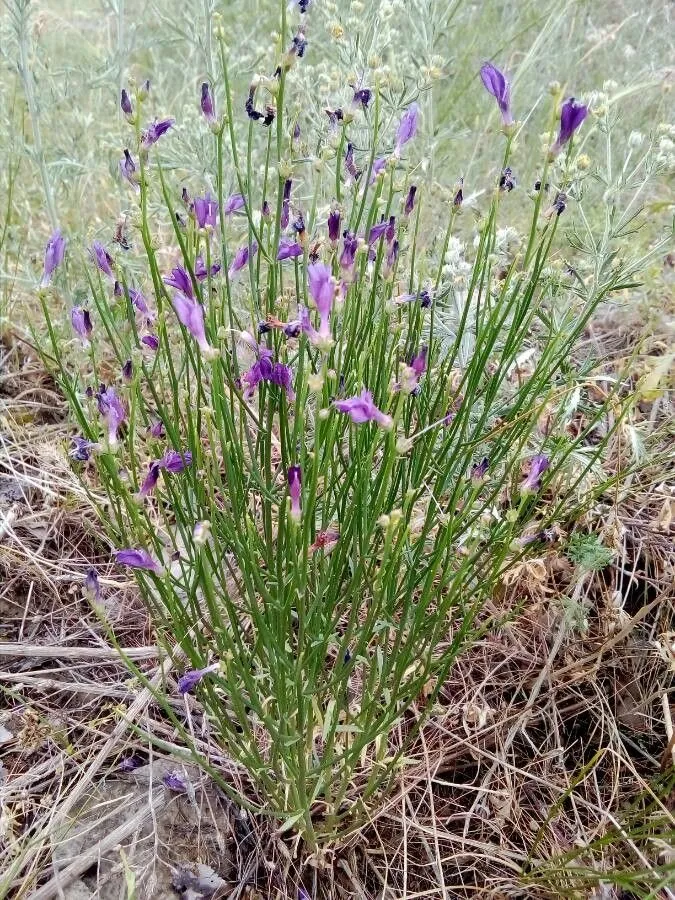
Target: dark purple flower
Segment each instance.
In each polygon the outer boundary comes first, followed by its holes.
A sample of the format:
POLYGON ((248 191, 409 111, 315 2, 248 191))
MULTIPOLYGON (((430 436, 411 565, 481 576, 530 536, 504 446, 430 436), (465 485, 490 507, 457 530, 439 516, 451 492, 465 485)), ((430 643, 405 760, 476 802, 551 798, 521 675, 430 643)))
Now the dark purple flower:
POLYGON ((171 275, 164 278, 164 282, 167 286, 173 287, 189 298, 193 299, 194 295, 192 282, 188 273, 183 267, 177 266, 172 270, 171 275))
POLYGON ((283 388, 286 392, 289 400, 293 400, 295 395, 292 386, 292 373, 289 367, 281 363, 273 363, 272 358, 272 351, 266 348, 261 348, 256 345, 258 359, 241 377, 241 381, 245 388, 245 397, 251 398, 261 381, 267 381, 283 388))
POLYGON ((85 592, 92 601, 97 603, 100 602, 101 593, 99 580, 97 571, 93 568, 89 568, 86 575, 84 585, 85 592))
POLYGON ((383 273, 384 277, 388 277, 392 272, 398 259, 399 251, 399 241, 394 239, 388 246, 383 273))
POLYGON ((142 549, 129 548, 116 551, 115 555, 118 563, 130 567, 157 572, 161 572, 161 567, 157 561, 146 551, 142 549))
POLYGON ((293 338, 297 338, 301 332, 303 323, 301 319, 296 319, 286 323, 283 330, 286 337, 293 338))
POLYGON ((173 474, 177 474, 181 472, 192 463, 192 453, 189 451, 180 452, 172 449, 167 451, 159 462, 160 466, 173 474))
POLYGON ((350 177, 354 181, 358 181, 361 174, 361 171, 357 169, 354 160, 354 149, 353 145, 350 141, 347 146, 347 150, 345 156, 345 167, 350 177))
POLYGON ((328 235, 330 240, 335 243, 339 240, 340 232, 340 227, 341 217, 339 209, 332 209, 328 216, 328 235))
POLYGON ((290 216, 290 199, 292 187, 292 179, 287 179, 284 184, 282 202, 282 207, 280 223, 280 227, 284 229, 288 227, 290 216))
POLYGON ((122 111, 127 118, 133 117, 133 109, 129 95, 126 89, 122 89, 121 93, 120 106, 122 111))
POLYGON ((233 194, 224 201, 223 210, 224 215, 229 215, 240 210, 245 208, 245 200, 242 194, 233 194))
POLYGON ((372 168, 370 182, 371 185, 375 183, 379 174, 385 171, 387 163, 387 159, 384 157, 380 157, 382 158, 375 159, 372 168))
POLYGON ((213 673, 219 670, 220 664, 216 662, 204 668, 195 670, 187 670, 178 680, 178 693, 185 694, 191 692, 207 674, 213 673))
POLYGON ((414 208, 415 198, 417 188, 415 185, 411 185, 408 192, 404 209, 405 216, 409 216, 412 212, 414 208))
POLYGON ((181 775, 176 772, 171 772, 164 775, 162 779, 163 784, 171 791, 177 793, 187 793, 188 787, 186 780, 181 775))
POLYGON ((384 235, 387 230, 388 226, 388 222, 384 221, 371 227, 368 238, 368 243, 372 245, 384 235))
POLYGON ((151 350, 155 352, 159 349, 159 340, 157 336, 153 334, 145 334, 141 339, 141 343, 146 346, 151 350))
POLYGON ((487 475, 489 467, 489 459, 485 457, 480 461, 482 462, 473 465, 471 471, 471 479, 475 486, 481 485, 484 481, 487 475))
POLYGON ((124 757, 119 763, 118 768, 119 772, 132 772, 143 765, 143 761, 137 756, 132 755, 124 757))
POLYGON ((463 177, 459 182, 459 186, 457 190, 453 199, 453 207, 457 208, 461 207, 463 202, 463 177))
POLYGON ((154 313, 149 308, 146 299, 142 292, 134 288, 129 288, 128 291, 130 299, 133 305, 145 318, 147 323, 150 323, 154 321, 156 317, 154 313))
POLYGON ((261 210, 261 214, 262 218, 266 221, 271 221, 271 211, 268 200, 264 200, 262 206, 261 210))
POLYGON ((286 393, 288 400, 292 402, 295 398, 292 383, 293 376, 290 367, 282 363, 277 362, 273 365, 271 373, 268 380, 272 383, 283 389, 286 393))
POLYGON ((292 136, 294 141, 297 141, 301 136, 301 130, 298 122, 296 122, 294 126, 292 136))
POLYGON ((537 454, 530 461, 528 474, 521 486, 521 493, 535 493, 539 491, 541 487, 541 479, 543 474, 549 467, 550 463, 548 457, 543 454, 537 454))
POLYGON ((358 248, 358 238, 354 232, 345 231, 343 235, 343 249, 340 258, 340 266, 343 272, 343 276, 346 281, 352 281, 354 277, 355 261, 356 252, 358 248))
POLYGON ((587 116, 588 112, 588 107, 576 101, 572 96, 563 103, 561 111, 559 134, 551 150, 552 154, 557 155, 565 144, 570 140, 574 133, 581 125, 587 116))
POLYGON ((110 387, 106 389, 105 385, 101 385, 96 397, 99 411, 104 420, 108 429, 108 436, 109 444, 114 447, 117 443, 119 427, 127 420, 127 414, 126 409, 120 399, 117 395, 114 388, 110 387))
POLYGON ((372 392, 364 389, 360 395, 343 400, 334 401, 334 405, 337 410, 348 415, 355 424, 362 424, 370 421, 374 421, 380 426, 387 429, 391 428, 393 424, 392 418, 379 410, 374 404, 372 392))
POLYGON ((303 248, 299 243, 286 239, 282 239, 279 243, 279 247, 276 259, 278 261, 282 261, 291 258, 295 258, 303 255, 303 248))
POLYGON ((133 376, 133 367, 132 360, 128 358, 125 362, 122 367, 122 377, 127 381, 131 381, 133 376))
POLYGON ((361 105, 365 109, 367 108, 372 98, 372 91, 368 88, 360 88, 354 90, 353 101, 353 105, 361 105))
POLYGON ((480 74, 481 78, 486 89, 497 101, 502 116, 503 124, 507 126, 513 124, 513 119, 510 107, 510 86, 508 81, 502 72, 490 63, 486 63, 481 67, 480 74))
MULTIPOLYGON (((200 281, 202 281, 208 277, 209 273, 203 258, 200 254, 195 261, 194 270, 195 278, 200 281)), ((220 262, 212 262, 210 270, 210 275, 213 277, 218 274, 221 268, 220 262)))
POLYGON ((500 175, 499 188, 502 191, 511 192, 516 187, 517 181, 510 167, 505 167, 500 175))
POLYGON ((114 275, 113 271, 114 261, 112 257, 99 241, 95 241, 92 246, 90 253, 93 260, 101 272, 109 278, 114 280, 114 275))
POLYGON ((209 126, 216 126, 217 122, 214 103, 209 84, 205 82, 201 86, 201 110, 206 119, 209 126))
POLYGON ((231 277, 247 265, 250 256, 251 258, 256 254, 258 247, 257 243, 253 241, 250 247, 246 245, 242 247, 237 251, 233 260, 229 268, 229 276, 231 277))
POLYGON ((79 436, 77 436, 72 438, 73 448, 70 450, 69 454, 71 458, 79 462, 87 462, 90 458, 91 454, 91 450, 97 448, 99 445, 79 436))
POLYGON ((155 461, 150 464, 147 475, 143 481, 139 492, 141 497, 144 497, 153 491, 157 484, 161 470, 161 467, 159 463, 155 461))
POLYGON ((396 221, 396 217, 392 215, 389 218, 389 219, 385 233, 386 240, 390 243, 394 240, 396 233, 395 227, 396 221))
POLYGON ((163 422, 160 420, 156 420, 149 428, 149 432, 152 437, 156 438, 160 438, 165 436, 165 428, 163 422))
POLYGON ((214 355, 214 350, 208 342, 205 332, 204 311, 202 305, 195 299, 188 297, 180 293, 176 293, 171 301, 178 318, 181 323, 195 339, 201 351, 205 356, 210 357, 214 355))
POLYGON ((79 336, 85 344, 88 344, 93 330, 92 322, 89 311, 80 307, 73 307, 71 311, 71 321, 73 329, 79 336))
POLYGON ((208 192, 204 197, 195 197, 193 203, 194 217, 199 228, 215 228, 217 223, 218 203, 208 192))
POLYGON ((140 190, 139 183, 139 175, 137 171, 137 167, 129 150, 125 147, 124 154, 124 158, 120 160, 119 165, 120 171, 122 175, 137 191, 140 190))
POLYGON ((401 150, 404 145, 414 138, 417 132, 419 116, 419 108, 417 103, 413 103, 405 112, 398 127, 394 152, 396 156, 400 155, 401 150))
POLYGON ((53 273, 61 264, 64 258, 67 241, 61 236, 61 232, 58 228, 51 236, 46 245, 44 257, 44 267, 41 285, 44 286, 50 284, 53 273))
POLYGON ((163 136, 173 125, 175 120, 171 118, 160 120, 156 120, 148 126, 141 136, 142 142, 142 147, 147 150, 163 136))
POLYGON ((417 354, 411 359, 410 366, 417 378, 420 378, 422 374, 426 371, 427 365, 427 357, 428 349, 426 345, 423 345, 420 349, 419 353, 417 354))
POLYGON ((298 0, 298 4, 300 13, 302 14, 306 13, 308 8, 310 4, 310 0, 298 0))
POLYGON ((287 477, 289 496, 291 501, 290 512, 291 517, 295 522, 299 522, 301 517, 301 508, 300 506, 301 494, 302 474, 301 467, 296 465, 289 468, 287 472, 287 477))
POLYGON ((298 58, 302 58, 305 53, 307 45, 307 40, 303 31, 300 29, 293 38, 292 45, 289 52, 297 54, 298 58))

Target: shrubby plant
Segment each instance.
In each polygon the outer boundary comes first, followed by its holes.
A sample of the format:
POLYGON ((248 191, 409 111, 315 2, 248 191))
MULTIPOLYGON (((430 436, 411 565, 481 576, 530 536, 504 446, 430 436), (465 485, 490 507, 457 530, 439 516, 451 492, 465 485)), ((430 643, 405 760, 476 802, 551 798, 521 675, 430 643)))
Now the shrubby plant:
MULTIPOLYGON (((482 67, 474 102, 496 101, 503 127, 493 140, 498 177, 472 196, 458 179, 446 204, 427 190, 415 157, 422 116, 415 96, 397 98, 374 83, 353 82, 347 103, 302 117, 288 92, 290 68, 304 65, 312 7, 302 2, 281 11, 278 57, 244 97, 232 92, 222 28, 214 36, 222 74, 196 97, 214 145, 215 171, 198 191, 182 186, 162 163, 162 144, 172 140, 173 118, 152 119, 152 85, 123 89, 120 103, 130 129, 119 167, 132 204, 129 226, 118 225, 114 244, 93 243, 84 266, 87 289, 73 295, 64 268, 65 239, 57 232, 49 242, 40 291, 51 343, 44 351, 68 397, 78 432, 71 451, 121 565, 134 570, 161 644, 176 658, 181 677, 155 694, 191 754, 240 804, 274 815, 313 845, 353 828, 390 788, 454 661, 491 621, 484 609, 507 569, 545 542, 605 489, 602 456, 622 418, 617 385, 605 384, 605 400, 589 404, 580 428, 569 427, 592 369, 575 362, 575 348, 599 302, 630 284, 642 261, 615 255, 626 223, 614 203, 598 237, 584 218, 575 246, 593 258, 589 278, 564 265, 562 223, 581 197, 588 167, 574 148, 588 105, 553 90, 539 172, 530 192, 518 185, 518 145, 539 139, 522 125, 507 76, 489 62, 482 67), (243 766, 250 780, 244 797, 196 747, 171 693, 194 696, 209 742, 243 766), (514 188, 532 208, 524 239, 510 226, 507 200, 514 188), (81 298, 61 316, 52 316, 52 296, 81 298), (247 141, 236 139, 242 121, 247 121, 247 141)), ((94 571, 86 585, 95 601, 100 588, 94 571)), ((186 789, 178 772, 168 787, 186 789)))

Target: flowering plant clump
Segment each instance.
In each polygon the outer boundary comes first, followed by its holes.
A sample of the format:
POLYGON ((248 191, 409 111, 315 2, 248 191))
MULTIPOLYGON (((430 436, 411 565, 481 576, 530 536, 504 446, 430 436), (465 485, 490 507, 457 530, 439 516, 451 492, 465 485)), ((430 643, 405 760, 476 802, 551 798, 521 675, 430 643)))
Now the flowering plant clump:
POLYGON ((162 644, 181 659, 176 693, 201 706, 206 738, 247 769, 256 795, 245 799, 194 746, 172 696, 156 689, 156 698, 192 753, 239 803, 276 815, 313 845, 351 828, 390 787, 421 722, 438 700, 447 672, 486 621, 484 610, 505 572, 548 533, 603 489, 597 466, 613 429, 594 434, 607 409, 599 403, 582 428, 569 429, 570 402, 583 378, 572 362, 573 349, 599 302, 631 277, 629 267, 598 268, 597 277, 581 286, 557 267, 562 212, 581 193, 573 146, 588 109, 577 101, 555 97, 532 204, 531 225, 522 242, 508 238, 508 196, 517 186, 515 137, 525 143, 509 81, 491 62, 480 69, 481 82, 498 103, 504 135, 494 142, 496 176, 467 222, 464 185, 454 184, 447 206, 427 190, 418 169, 424 110, 415 98, 399 107, 373 83, 356 85, 351 103, 302 122, 288 114, 291 69, 311 54, 311 4, 299 3, 291 16, 284 5, 279 56, 243 97, 233 92, 222 33, 218 35, 222 81, 203 84, 194 97, 217 162, 209 183, 181 186, 161 164, 162 146, 178 138, 180 122, 150 116, 151 85, 122 92, 120 103, 130 131, 118 165, 137 231, 109 246, 94 241, 84 268, 89 299, 53 318, 47 299, 64 279, 65 238, 56 233, 48 244, 40 290, 52 345, 48 351, 78 424, 70 454, 99 509, 119 566, 134 572, 162 644), (473 259, 465 259, 464 229, 476 221, 473 259), (298 151, 300 136, 320 151, 315 161, 298 151), (248 130, 245 148, 236 135, 243 122, 248 130), (387 738, 396 727, 401 742, 393 749, 387 738), (148 211, 159 201, 165 206, 164 218, 148 211), (543 199, 554 183, 552 206, 543 199))

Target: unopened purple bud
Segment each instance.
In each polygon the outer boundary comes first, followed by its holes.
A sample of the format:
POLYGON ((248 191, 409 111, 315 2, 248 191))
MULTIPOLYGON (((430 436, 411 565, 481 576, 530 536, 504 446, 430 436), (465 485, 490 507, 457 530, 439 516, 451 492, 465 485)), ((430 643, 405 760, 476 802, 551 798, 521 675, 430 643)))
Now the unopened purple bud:
POLYGON ((92 601, 97 603, 100 602, 101 593, 98 575, 96 569, 92 568, 89 568, 86 575, 84 584, 85 592, 92 601))
POLYGON ((116 551, 116 558, 118 563, 131 568, 136 568, 156 572, 161 572, 161 567, 157 561, 146 551, 142 549, 129 548, 116 551))
POLYGON ((54 271, 60 266, 64 258, 66 246, 66 241, 62 236, 60 230, 57 229, 51 236, 48 241, 45 249, 44 260, 44 269, 41 283, 43 287, 49 284, 54 271))
POLYGON ((246 245, 242 247, 237 251, 233 260, 229 268, 229 276, 232 277, 237 272, 244 268, 248 262, 250 257, 254 256, 256 254, 258 247, 255 241, 250 246, 246 245))
POLYGON ((284 229, 288 226, 290 217, 290 198, 292 187, 292 179, 287 179, 284 184, 282 202, 282 209, 280 223, 281 228, 284 229))
POLYGON ((203 258, 200 254, 195 260, 194 269, 194 275, 197 280, 202 281, 207 278, 209 274, 213 277, 218 274, 221 268, 221 264, 217 261, 212 263, 209 272, 203 258))
POLYGON ((141 339, 142 344, 147 347, 151 350, 156 352, 159 347, 159 339, 156 335, 152 334, 145 334, 141 339))
POLYGON ((394 240, 396 232, 395 229, 396 217, 392 215, 389 219, 385 233, 386 240, 390 243, 394 240))
POLYGON ((343 249, 340 258, 340 266, 350 278, 353 274, 353 270, 355 262, 355 257, 358 246, 358 240, 354 232, 345 231, 343 235, 343 249))
POLYGON ((354 148, 351 142, 347 146, 347 150, 345 156, 345 167, 349 175, 354 181, 358 180, 361 174, 360 170, 357 169, 354 160, 354 148))
POLYGON ((157 485, 161 469, 159 462, 152 462, 149 467, 148 472, 140 488, 140 496, 144 497, 151 493, 157 485))
POLYGON ((271 211, 269 203, 266 199, 262 205, 261 214, 263 219, 267 221, 271 221, 271 211))
POLYGON ((85 343, 88 343, 93 330, 92 322, 90 316, 89 311, 80 307, 74 307, 71 311, 71 322, 74 330, 85 343))
POLYGON ((300 138, 301 134, 301 130, 299 125, 300 124, 296 122, 294 126, 293 133, 293 139, 296 141, 300 138))
POLYGON ((131 358, 125 361, 122 367, 122 374, 123 378, 127 381, 131 381, 133 376, 133 364, 131 358))
POLYGON ((178 680, 178 693, 185 694, 191 692, 206 675, 218 671, 220 663, 214 663, 204 668, 195 670, 189 670, 182 675, 178 680))
POLYGON ((417 188, 415 185, 411 185, 408 192, 405 205, 404 212, 406 216, 409 216, 412 212, 414 208, 415 198, 417 188))
POLYGON ((129 95, 126 89, 122 89, 121 94, 120 106, 123 113, 128 117, 133 117, 133 109, 129 95))
POLYGON ((332 209, 328 217, 328 235, 330 240, 335 243, 339 240, 341 218, 339 209, 332 209))
POLYGON ((457 208, 461 207, 463 202, 463 179, 460 179, 459 186, 457 190, 453 199, 453 207, 457 208))
POLYGON ((513 122, 510 106, 510 86, 508 81, 502 72, 490 63, 486 63, 481 68, 480 73, 481 79, 486 89, 497 101, 502 117, 504 125, 511 125, 513 122))
POLYGON ((485 457, 480 461, 482 462, 473 465, 471 471, 471 481, 477 486, 483 483, 487 475, 489 467, 489 459, 485 457))
POLYGON ((209 84, 205 82, 201 86, 201 109, 209 125, 213 125, 217 124, 216 120, 214 103, 209 84))
POLYGON ((139 176, 137 172, 137 167, 129 150, 125 148, 124 153, 124 157, 119 164, 120 171, 123 177, 133 186, 136 191, 140 190, 139 183, 139 176))
POLYGON ((276 259, 278 261, 282 261, 291 258, 302 256, 303 252, 303 248, 299 243, 285 239, 279 241, 279 247, 276 259))
POLYGON ((301 509, 300 505, 301 495, 302 473, 300 466, 292 466, 288 469, 287 476, 289 495, 291 502, 290 515, 295 522, 299 522, 301 517, 301 509))
POLYGON ((100 271, 112 280, 114 280, 114 275, 113 271, 114 261, 112 257, 99 241, 95 241, 92 246, 90 253, 93 259, 100 271))

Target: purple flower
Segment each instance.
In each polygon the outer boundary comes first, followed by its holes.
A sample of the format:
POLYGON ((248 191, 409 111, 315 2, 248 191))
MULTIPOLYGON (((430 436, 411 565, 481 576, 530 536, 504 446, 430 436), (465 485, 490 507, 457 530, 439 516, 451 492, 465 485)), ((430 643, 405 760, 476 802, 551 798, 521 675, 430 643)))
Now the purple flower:
POLYGON ((172 449, 167 451, 159 462, 160 466, 172 474, 176 474, 181 472, 192 463, 192 453, 189 451, 180 452, 172 449))
POLYGON ((375 183, 379 174, 383 172, 386 168, 387 160, 384 156, 375 160, 372 167, 370 182, 371 185, 375 183))
POLYGON ((261 209, 261 215, 264 221, 271 221, 271 211, 268 200, 264 200, 261 209))
POLYGON ((353 101, 352 101, 354 105, 361 105, 365 109, 367 108, 372 98, 372 91, 368 88, 360 88, 354 90, 353 101))
POLYGON ((116 393, 113 387, 107 388, 102 384, 96 396, 99 411, 108 429, 108 436, 109 444, 114 447, 117 443, 119 427, 127 420, 127 414, 126 409, 116 393))
POLYGON ((61 235, 61 231, 58 228, 51 236, 48 241, 45 249, 44 260, 44 269, 41 284, 44 287, 50 283, 53 273, 61 264, 65 255, 66 241, 61 235))
POLYGON ((399 240, 394 240, 389 245, 387 251, 383 273, 384 277, 388 277, 392 272, 397 262, 399 251, 399 240))
POLYGON ((277 362, 273 365, 271 373, 268 380, 272 383, 283 389, 286 393, 288 400, 293 401, 295 397, 292 385, 292 380, 293 376, 290 367, 282 363, 277 362))
POLYGON ((160 420, 156 420, 149 428, 149 432, 152 437, 156 438, 160 438, 165 436, 165 428, 163 422, 160 420))
POLYGON ((335 243, 339 240, 340 232, 340 224, 341 220, 340 211, 337 209, 332 209, 328 216, 328 232, 329 240, 335 243))
POLYGON ((115 551, 116 559, 119 564, 134 568, 157 572, 158 573, 162 571, 158 562, 146 551, 142 549, 130 548, 115 551))
POLYGON ((587 116, 588 112, 588 107, 578 102, 572 97, 565 101, 561 109, 560 126, 558 137, 551 149, 552 155, 557 155, 565 144, 570 140, 574 133, 581 125, 587 116))
POLYGON ((485 457, 480 461, 482 462, 473 465, 471 471, 471 480, 475 486, 479 486, 484 482, 488 472, 489 466, 489 459, 485 457))
POLYGON ((133 305, 145 318, 147 323, 153 322, 156 318, 154 313, 149 308, 145 297, 142 292, 134 288, 129 288, 128 291, 130 300, 133 305))
POLYGON ((155 461, 150 464, 148 471, 148 473, 143 481, 139 492, 141 497, 144 497, 151 493, 157 485, 161 469, 161 467, 159 463, 155 461))
POLYGON ((159 340, 157 336, 153 334, 145 334, 141 339, 141 343, 146 346, 151 350, 156 352, 159 347, 159 340))
POLYGON ((272 351, 266 348, 261 348, 256 346, 258 358, 253 364, 240 378, 247 398, 251 398, 261 381, 267 381, 283 388, 286 392, 288 399, 292 401, 295 397, 292 386, 292 373, 289 367, 281 363, 273 363, 272 358, 272 351))
POLYGON ((122 367, 122 377, 127 381, 131 381, 133 376, 133 367, 132 360, 128 358, 125 362, 122 367))
MULTIPOLYGON (((198 255, 195 261, 194 270, 195 278, 200 281, 202 281, 208 277, 209 272, 207 272, 207 268, 202 256, 198 255)), ((220 262, 212 262, 210 270, 210 275, 213 277, 218 274, 221 268, 220 262)))
POLYGON ((427 365, 427 357, 428 349, 426 345, 423 345, 420 349, 419 353, 417 354, 411 359, 410 366, 418 379, 426 371, 427 365))
POLYGON ((175 121, 172 117, 161 120, 156 120, 148 126, 141 136, 142 142, 142 147, 147 150, 163 136, 173 125, 175 121))
POLYGON ((345 166, 350 177, 353 181, 357 181, 361 175, 361 171, 357 169, 354 160, 354 148, 351 142, 347 146, 347 150, 345 156, 345 166))
POLYGON ((503 124, 506 126, 513 124, 513 119, 510 107, 510 86, 508 81, 502 72, 490 63, 485 63, 481 68, 480 73, 481 79, 486 89, 497 101, 502 116, 503 124))
POLYGON ((280 261, 301 256, 303 253, 303 247, 298 243, 285 238, 279 241, 279 247, 276 259, 280 261))
POLYGON ((404 213, 407 217, 413 212, 417 188, 415 185, 411 185, 408 192, 404 209, 404 213))
POLYGON ((229 215, 242 209, 245 208, 245 200, 242 194, 233 194, 224 201, 223 210, 224 215, 229 215))
POLYGON ((185 694, 191 692, 204 677, 208 674, 219 671, 220 664, 216 662, 204 668, 195 670, 188 670, 178 679, 178 693, 185 694))
POLYGON ((182 293, 185 297, 193 299, 194 295, 192 282, 188 273, 183 267, 177 266, 172 270, 171 275, 164 278, 164 283, 169 286, 175 288, 182 293))
POLYGON ((292 187, 292 179, 287 179, 284 184, 282 202, 282 207, 280 223, 280 227, 284 229, 288 227, 290 216, 290 198, 292 187))
POLYGON ((99 241, 95 241, 91 248, 90 253, 93 260, 102 273, 111 279, 114 279, 114 274, 112 268, 114 261, 112 257, 99 241))
POLYGON ((76 306, 71 309, 71 321, 74 331, 78 334, 85 344, 88 344, 93 330, 90 314, 88 310, 76 306))
POLYGON ((535 493, 539 491, 541 487, 541 479, 543 474, 549 467, 550 463, 548 457, 543 454, 537 454, 530 461, 528 474, 521 486, 521 493, 535 493))
POLYGON ((176 793, 186 793, 188 788, 186 780, 176 772, 171 772, 164 775, 162 779, 163 784, 170 790, 176 793))
POLYGON ((358 248, 358 238, 354 232, 345 231, 343 235, 343 249, 340 258, 340 266, 343 272, 343 276, 346 281, 350 282, 354 280, 355 260, 356 252, 358 248))
POLYGON ((96 603, 100 602, 101 593, 98 575, 95 568, 89 568, 86 575, 84 585, 85 592, 90 599, 96 603))
POLYGON ((288 468, 287 475, 288 489, 291 502, 290 513, 291 517, 295 522, 299 522, 301 517, 301 509, 300 505, 302 477, 301 467, 296 465, 288 468))
POLYGON ((360 395, 343 400, 335 401, 334 405, 337 410, 348 415, 355 424, 362 424, 371 421, 375 422, 382 427, 388 429, 392 427, 393 423, 392 418, 379 410, 374 404, 372 392, 365 388, 360 395))
POLYGON ((385 233, 388 227, 388 222, 384 221, 371 227, 368 238, 368 243, 371 245, 381 238, 385 233))
POLYGON ((173 307, 180 322, 195 339, 201 351, 208 357, 214 356, 214 352, 207 339, 205 332, 204 311, 202 305, 196 300, 179 293, 174 295, 172 302, 173 307))
POLYGON ((229 276, 232 277, 237 272, 247 265, 249 258, 254 256, 256 254, 258 247, 257 243, 253 241, 250 247, 246 245, 242 247, 237 251, 233 260, 229 268, 229 276))
POLYGON ((413 103, 405 112, 398 127, 394 152, 396 156, 399 156, 401 150, 404 145, 414 138, 417 132, 419 116, 419 108, 417 103, 413 103))
POLYGON ((118 769, 121 772, 131 772, 143 765, 143 761, 137 756, 131 755, 126 757, 125 757, 119 762, 118 769))
POLYGON ((308 266, 307 270, 309 290, 320 317, 320 325, 318 334, 321 341, 331 341, 331 333, 329 319, 335 297, 337 285, 331 271, 330 267, 323 263, 316 263, 308 266))
POLYGON ((463 201, 463 178, 461 178, 459 182, 459 186, 457 190, 453 199, 453 206, 456 208, 461 208, 463 201))
POLYGON ((73 459, 79 462, 87 462, 90 458, 91 454, 91 450, 97 448, 99 445, 79 436, 72 437, 73 448, 69 452, 69 456, 73 459))
POLYGON ((139 176, 137 172, 137 167, 129 150, 125 147, 124 154, 124 158, 120 160, 119 165, 120 171, 124 179, 128 181, 138 192, 139 188, 139 176))
POLYGON ((299 317, 298 319, 287 322, 283 329, 285 336, 289 338, 297 338, 303 329, 303 322, 299 317))
POLYGON ((122 111, 127 118, 133 117, 133 109, 129 95, 126 89, 122 89, 121 93, 120 106, 122 111))
POLYGON ((215 108, 213 98, 211 94, 209 84, 205 82, 201 86, 201 110, 206 119, 209 126, 217 126, 217 120, 215 114, 215 108))
POLYGON ((203 197, 195 197, 193 203, 193 208, 196 222, 199 228, 216 228, 218 207, 217 201, 208 193, 203 197))

